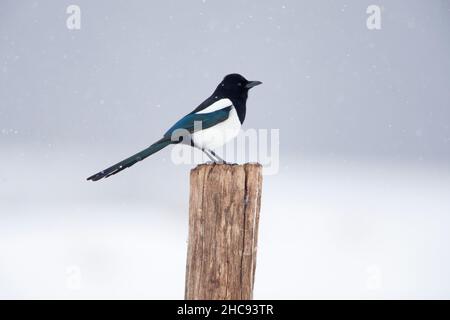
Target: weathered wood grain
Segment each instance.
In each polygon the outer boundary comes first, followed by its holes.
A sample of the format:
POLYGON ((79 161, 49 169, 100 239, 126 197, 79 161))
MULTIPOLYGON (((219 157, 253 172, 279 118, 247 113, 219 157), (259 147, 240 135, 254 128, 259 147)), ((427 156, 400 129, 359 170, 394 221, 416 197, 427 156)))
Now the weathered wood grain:
POLYGON ((262 167, 258 164, 231 165, 217 164, 204 164, 191 170, 190 183, 189 231, 185 291, 185 298, 190 300, 197 299, 252 299, 256 262, 257 242, 262 182, 262 167))

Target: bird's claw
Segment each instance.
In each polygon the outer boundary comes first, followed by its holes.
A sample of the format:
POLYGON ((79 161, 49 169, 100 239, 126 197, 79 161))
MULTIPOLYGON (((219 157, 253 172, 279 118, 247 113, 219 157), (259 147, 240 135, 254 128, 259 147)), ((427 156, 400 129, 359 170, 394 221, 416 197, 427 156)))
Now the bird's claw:
POLYGON ((237 163, 233 163, 225 161, 207 161, 204 163, 209 165, 214 164, 218 164, 229 165, 233 166, 238 165, 237 163))
POLYGON ((230 165, 233 166, 238 164, 236 163, 235 163, 224 161, 220 161, 216 163, 218 163, 219 164, 230 165))

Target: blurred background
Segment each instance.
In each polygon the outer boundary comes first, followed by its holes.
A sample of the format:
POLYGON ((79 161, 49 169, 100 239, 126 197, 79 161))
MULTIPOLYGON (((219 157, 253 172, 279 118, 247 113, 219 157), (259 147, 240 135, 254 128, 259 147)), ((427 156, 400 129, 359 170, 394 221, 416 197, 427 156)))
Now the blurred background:
POLYGON ((158 138, 172 123, 204 100, 226 74, 236 72, 265 83, 250 92, 245 129, 280 129, 279 172, 264 178, 257 267, 254 297, 258 299, 346 298, 450 298, 450 89, 450 1, 359 1, 198 1, 24 1, 0 0, 0 298, 86 298, 183 299, 188 222, 189 171, 194 165, 174 165, 170 159, 170 147, 109 180, 87 183, 84 178, 144 148, 158 138), (81 30, 69 30, 66 25, 68 5, 76 4, 81 10, 81 30), (366 25, 368 5, 381 7, 381 30, 369 30, 366 25))

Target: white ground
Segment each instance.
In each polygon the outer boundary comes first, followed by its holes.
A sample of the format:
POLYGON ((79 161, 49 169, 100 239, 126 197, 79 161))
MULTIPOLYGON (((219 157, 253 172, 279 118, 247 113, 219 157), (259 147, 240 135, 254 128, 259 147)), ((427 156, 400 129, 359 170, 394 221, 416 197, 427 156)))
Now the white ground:
MULTIPOLYGON (((282 158, 280 174, 266 177, 264 181, 255 293, 256 298, 450 298, 450 233, 450 172, 448 167, 436 165, 408 165, 404 162, 391 163, 362 161, 351 163, 340 160, 326 161, 282 158)), ((96 164, 106 157, 98 154, 56 153, 30 158, 16 151, 3 162, 0 181, 0 298, 183 298, 187 231, 188 177, 189 166, 175 166, 166 159, 168 152, 103 182, 93 184, 82 180, 92 172, 92 161, 97 157, 96 164)))

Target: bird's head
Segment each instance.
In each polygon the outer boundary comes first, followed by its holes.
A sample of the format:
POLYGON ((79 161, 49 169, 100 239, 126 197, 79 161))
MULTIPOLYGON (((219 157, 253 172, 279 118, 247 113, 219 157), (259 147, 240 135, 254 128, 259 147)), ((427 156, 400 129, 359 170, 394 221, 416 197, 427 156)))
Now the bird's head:
POLYGON ((225 97, 247 98, 248 93, 249 89, 253 88, 255 86, 262 84, 262 82, 258 81, 250 81, 246 79, 241 75, 236 73, 234 74, 230 74, 225 77, 215 90, 215 94, 225 97))

